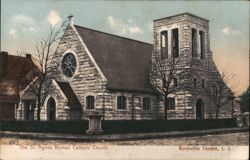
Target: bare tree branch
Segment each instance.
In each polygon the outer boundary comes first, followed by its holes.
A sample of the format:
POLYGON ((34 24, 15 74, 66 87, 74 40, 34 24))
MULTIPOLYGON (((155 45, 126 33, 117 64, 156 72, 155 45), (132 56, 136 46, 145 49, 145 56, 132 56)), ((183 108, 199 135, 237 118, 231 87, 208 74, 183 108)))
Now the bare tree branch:
POLYGON ((52 74, 48 74, 48 73, 50 69, 51 68, 49 64, 52 63, 57 63, 53 60, 55 59, 54 54, 55 51, 59 42, 62 38, 64 32, 68 23, 69 22, 65 21, 59 26, 50 26, 50 30, 47 36, 37 41, 37 44, 35 48, 36 49, 36 53, 34 53, 32 59, 35 64, 36 64, 37 68, 37 69, 32 72, 33 76, 25 76, 27 84, 31 82, 31 77, 38 77, 35 83, 30 84, 30 90, 33 92, 37 99, 37 120, 40 120, 40 112, 43 105, 45 99, 50 92, 51 94, 51 87, 52 79, 54 78, 52 74))
POLYGON ((236 81, 236 75, 232 73, 227 72, 224 68, 221 73, 221 75, 218 71, 217 76, 218 74, 218 80, 214 85, 213 83, 214 93, 212 94, 213 96, 213 102, 216 107, 216 119, 218 118, 220 109, 224 106, 228 104, 233 101, 234 97, 234 93, 233 90, 238 86, 239 82, 240 81, 236 81))
POLYGON ((152 85, 155 89, 159 91, 161 97, 162 97, 165 109, 165 119, 167 119, 167 111, 169 107, 168 104, 168 95, 172 93, 177 90, 173 84, 173 82, 174 78, 175 78, 182 74, 181 70, 178 70, 181 72, 177 72, 177 67, 176 67, 180 62, 180 57, 176 58, 175 58, 172 56, 166 59, 162 59, 160 56, 159 52, 155 51, 153 53, 152 63, 151 80, 152 85))

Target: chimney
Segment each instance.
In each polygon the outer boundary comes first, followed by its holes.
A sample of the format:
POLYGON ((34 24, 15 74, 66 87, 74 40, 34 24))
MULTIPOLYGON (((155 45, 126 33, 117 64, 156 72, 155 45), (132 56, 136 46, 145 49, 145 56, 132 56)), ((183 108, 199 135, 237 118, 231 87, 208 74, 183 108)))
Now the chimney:
POLYGON ((8 61, 8 52, 2 51, 1 50, 0 59, 0 78, 4 78, 5 77, 7 73, 8 61))
POLYGON ((26 54, 26 58, 29 60, 33 59, 31 58, 31 54, 26 54))
POLYGON ((69 23, 71 26, 74 25, 73 21, 73 17, 74 17, 71 13, 68 17, 69 23))

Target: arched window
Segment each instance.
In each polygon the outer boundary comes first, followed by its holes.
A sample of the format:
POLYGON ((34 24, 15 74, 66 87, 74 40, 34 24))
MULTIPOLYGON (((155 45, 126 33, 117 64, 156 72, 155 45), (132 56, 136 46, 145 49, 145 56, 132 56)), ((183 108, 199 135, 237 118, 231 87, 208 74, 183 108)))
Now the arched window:
POLYGON ((175 110, 175 98, 170 97, 169 99, 168 97, 168 103, 167 110, 175 110))
POLYGON ((176 28, 172 30, 172 55, 174 58, 179 57, 179 37, 178 28, 176 28))
POLYGON ((203 119, 204 117, 204 103, 202 99, 198 99, 196 103, 196 119, 203 119))
POLYGON ((197 79, 195 77, 193 83, 194 88, 197 88, 197 79))
POLYGON ((161 47, 161 59, 165 59, 168 58, 168 32, 166 31, 162 31, 161 34, 161 45, 160 43, 161 47))
POLYGON ((151 99, 148 97, 144 97, 143 100, 143 110, 149 110, 151 107, 151 99))
POLYGON ((204 42, 205 44, 205 39, 204 32, 202 31, 199 32, 200 36, 200 59, 204 59, 205 57, 205 45, 204 42))
POLYGON ((178 81, 177 78, 174 78, 173 81, 173 86, 175 89, 178 85, 178 81))
POLYGON ((202 79, 202 88, 205 88, 205 81, 206 80, 202 79))
POLYGON ((89 109, 94 109, 94 96, 87 96, 86 99, 86 106, 87 104, 86 108, 89 109))
POLYGON ((126 109, 126 97, 124 96, 118 96, 117 99, 117 109, 126 109))
POLYGON ((50 120, 55 120, 56 118, 56 104, 54 98, 50 97, 47 103, 47 119, 50 120))
POLYGON ((197 58, 197 30, 193 28, 192 29, 192 57, 197 58))

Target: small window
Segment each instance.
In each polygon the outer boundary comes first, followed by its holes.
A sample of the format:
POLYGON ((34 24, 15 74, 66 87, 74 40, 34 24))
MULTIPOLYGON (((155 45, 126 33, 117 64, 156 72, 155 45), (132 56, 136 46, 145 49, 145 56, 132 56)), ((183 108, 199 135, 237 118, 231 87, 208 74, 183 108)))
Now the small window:
POLYGON ((175 110, 175 98, 168 98, 168 106, 167 110, 175 110))
POLYGON ((197 80, 198 79, 194 78, 194 83, 193 81, 194 88, 197 88, 197 80))
POLYGON ((151 106, 151 99, 148 97, 144 97, 143 100, 143 110, 149 110, 151 106))
POLYGON ((117 99, 117 109, 126 109, 126 97, 124 96, 118 96, 117 99))
POLYGON ((88 96, 86 99, 87 109, 94 109, 94 97, 92 96, 88 96))
POLYGON ((205 88, 205 81, 206 80, 202 79, 202 88, 205 88))
POLYGON ((176 28, 177 29, 173 29, 172 32, 172 55, 174 58, 179 57, 179 38, 178 29, 176 28))
POLYGON ((168 58, 168 32, 167 31, 163 31, 162 33, 161 31, 161 59, 165 59, 168 58))
POLYGON ((174 78, 173 81, 173 86, 175 89, 178 85, 178 83, 177 78, 174 78))

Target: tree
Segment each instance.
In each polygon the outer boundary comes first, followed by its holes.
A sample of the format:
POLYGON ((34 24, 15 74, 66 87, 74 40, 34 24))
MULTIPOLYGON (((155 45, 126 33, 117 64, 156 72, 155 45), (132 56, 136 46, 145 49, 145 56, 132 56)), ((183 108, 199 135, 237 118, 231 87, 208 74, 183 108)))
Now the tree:
MULTIPOLYGON (((237 83, 236 82, 236 75, 225 71, 224 69, 221 74, 218 73, 219 76, 217 81, 215 85, 213 87, 214 92, 213 95, 213 100, 214 104, 216 107, 216 119, 218 118, 220 109, 224 106, 230 104, 228 103, 232 103, 235 97, 234 94, 233 89, 239 84, 237 83)), ((233 108, 233 105, 232 106, 233 108)))
POLYGON ((170 57, 166 59, 161 58, 159 53, 158 52, 154 52, 152 63, 151 80, 151 82, 154 88, 155 88, 159 91, 160 97, 162 97, 163 102, 164 106, 164 119, 167 120, 167 111, 169 107, 168 96, 176 90, 174 83, 173 85, 174 81, 175 77, 176 77, 181 74, 181 72, 177 72, 177 65, 180 63, 180 59, 173 56, 170 57))
POLYGON ((37 69, 33 71, 26 75, 25 74, 25 78, 26 84, 29 85, 29 89, 30 87, 32 93, 36 96, 37 100, 36 106, 37 110, 36 117, 37 115, 37 120, 40 121, 40 114, 44 101, 47 96, 51 91, 51 81, 54 77, 53 78, 53 74, 49 74, 49 70, 51 69, 49 64, 52 63, 57 63, 55 60, 54 53, 56 48, 58 44, 62 38, 64 32, 67 25, 67 20, 60 25, 51 26, 48 35, 43 38, 42 38, 37 42, 35 54, 34 52, 33 55, 32 59, 37 66, 37 69))
POLYGON ((249 108, 250 94, 250 86, 249 86, 246 91, 242 93, 239 97, 240 97, 240 102, 241 110, 244 114, 244 112, 249 112, 249 108))

